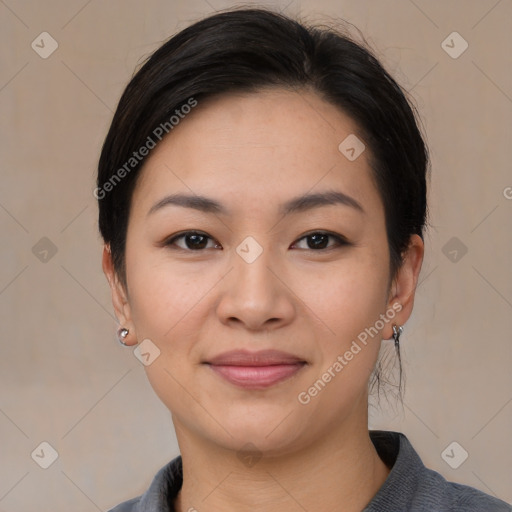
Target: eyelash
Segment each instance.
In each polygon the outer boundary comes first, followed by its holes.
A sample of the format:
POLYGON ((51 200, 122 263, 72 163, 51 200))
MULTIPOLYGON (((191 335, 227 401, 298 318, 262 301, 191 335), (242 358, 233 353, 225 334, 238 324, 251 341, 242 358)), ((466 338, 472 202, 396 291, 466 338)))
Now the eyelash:
MULTIPOLYGON (((320 249, 298 249, 301 250, 307 250, 317 252, 324 252, 345 246, 353 245, 342 236, 328 231, 313 231, 304 235, 291 245, 294 245, 298 242, 314 235, 321 235, 328 236, 336 241, 336 245, 320 249)), ((176 235, 174 235, 170 238, 164 241, 162 245, 175 250, 179 250, 187 252, 200 252, 206 249, 185 249, 178 246, 172 247, 176 241, 189 235, 199 235, 207 238, 211 240, 215 240, 204 232, 190 230, 192 231, 186 231, 176 235)))

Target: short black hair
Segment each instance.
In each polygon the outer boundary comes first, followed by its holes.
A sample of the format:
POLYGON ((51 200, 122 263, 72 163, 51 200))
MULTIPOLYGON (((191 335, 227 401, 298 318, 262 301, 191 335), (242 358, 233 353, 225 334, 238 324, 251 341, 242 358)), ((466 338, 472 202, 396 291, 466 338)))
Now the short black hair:
POLYGON ((387 72, 367 44, 357 42, 346 33, 327 26, 312 26, 265 8, 243 8, 219 12, 197 21, 170 38, 151 55, 131 79, 121 97, 101 152, 95 194, 99 204, 99 229, 105 243, 109 244, 116 273, 126 287, 125 246, 131 199, 136 182, 146 159, 133 154, 155 139, 155 130, 159 127, 170 133, 172 126, 171 118, 197 102, 213 96, 235 92, 256 92, 268 87, 311 90, 351 118, 358 128, 358 136, 365 144, 374 182, 383 201, 390 258, 390 284, 402 262, 402 256, 413 233, 422 237, 427 217, 426 179, 429 166, 428 150, 421 133, 414 105, 406 98, 407 94, 387 72))

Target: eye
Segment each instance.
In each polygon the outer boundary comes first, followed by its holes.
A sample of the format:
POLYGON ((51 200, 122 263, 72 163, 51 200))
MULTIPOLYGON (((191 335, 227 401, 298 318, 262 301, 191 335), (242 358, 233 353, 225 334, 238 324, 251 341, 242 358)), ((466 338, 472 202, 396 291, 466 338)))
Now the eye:
MULTIPOLYGON (((204 233, 196 231, 189 231, 173 236, 164 242, 164 245, 169 247, 175 245, 180 249, 192 251, 199 251, 206 248, 211 248, 213 247, 208 247, 208 240, 213 241, 215 240, 210 237, 204 233), (177 241, 183 239, 184 246, 176 243, 177 241)), ((221 246, 217 243, 215 243, 213 248, 219 248, 221 246)))
MULTIPOLYGON (((173 248, 173 246, 186 251, 199 251, 210 248, 222 248, 221 245, 205 233, 197 231, 187 231, 173 236, 165 241, 163 245, 167 247, 173 248), (213 245, 207 246, 210 241, 213 245)), ((343 236, 328 232, 318 231, 304 235, 290 247, 296 249, 299 242, 306 240, 307 247, 298 247, 300 249, 313 250, 317 251, 320 250, 333 249, 337 247, 351 245, 343 236), (335 244, 329 244, 329 239, 333 240, 335 244)))
POLYGON ((345 238, 340 235, 328 232, 319 231, 317 232, 313 232, 305 235, 292 245, 293 249, 301 240, 306 240, 307 246, 299 249, 314 250, 320 250, 331 249, 342 246, 351 245, 345 238), (328 245, 329 237, 335 241, 335 245, 328 245))

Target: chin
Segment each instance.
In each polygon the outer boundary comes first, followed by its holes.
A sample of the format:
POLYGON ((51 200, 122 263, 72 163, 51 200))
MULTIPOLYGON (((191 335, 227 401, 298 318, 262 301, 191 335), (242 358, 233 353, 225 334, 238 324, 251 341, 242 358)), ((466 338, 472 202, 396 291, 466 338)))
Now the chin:
POLYGON ((276 457, 281 456, 293 451, 300 440, 294 438, 289 430, 284 429, 277 433, 268 434, 262 425, 251 425, 250 429, 241 426, 232 432, 233 438, 224 439, 219 441, 223 448, 231 450, 237 454, 237 457, 243 457, 246 452, 253 453, 267 457, 276 457))
POLYGON ((276 455, 283 454, 291 450, 291 447, 300 442, 300 421, 292 418, 288 411, 282 407, 273 407, 269 409, 255 407, 250 414, 243 412, 235 417, 231 415, 225 415, 226 420, 223 424, 230 435, 223 435, 220 441, 227 448, 236 451, 249 444, 267 455, 276 455))

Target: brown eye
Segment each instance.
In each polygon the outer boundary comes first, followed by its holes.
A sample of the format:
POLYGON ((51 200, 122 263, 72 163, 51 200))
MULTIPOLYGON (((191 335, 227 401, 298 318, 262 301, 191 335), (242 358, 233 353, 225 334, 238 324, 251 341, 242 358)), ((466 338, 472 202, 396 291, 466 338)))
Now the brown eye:
MULTIPOLYGON (((213 241, 213 239, 207 235, 203 233, 194 231, 188 231, 172 237, 166 241, 164 245, 168 247, 175 245, 179 248, 184 250, 195 251, 199 251, 206 248, 213 248, 208 246, 208 241, 213 241), (175 242, 182 240, 181 245, 175 242)), ((214 248, 219 246, 218 244, 214 244, 214 248)))
POLYGON ((306 247, 303 247, 300 249, 315 250, 331 249, 333 248, 346 245, 350 245, 344 238, 339 235, 333 233, 325 232, 314 232, 304 236, 297 241, 294 245, 295 246, 302 240, 306 240, 306 247), (329 245, 329 239, 334 239, 334 245, 329 245))

